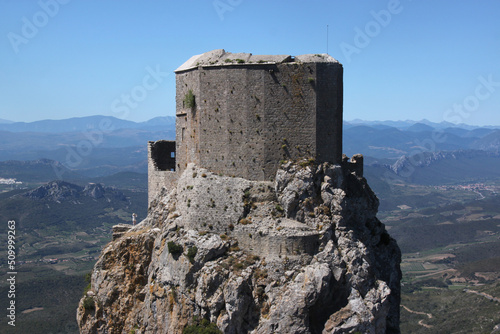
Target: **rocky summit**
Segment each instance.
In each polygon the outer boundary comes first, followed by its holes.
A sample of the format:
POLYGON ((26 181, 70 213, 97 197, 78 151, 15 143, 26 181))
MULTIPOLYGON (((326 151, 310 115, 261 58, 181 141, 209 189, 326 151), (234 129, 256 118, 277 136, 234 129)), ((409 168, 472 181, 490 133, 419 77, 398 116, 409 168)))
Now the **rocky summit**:
POLYGON ((81 333, 181 333, 205 326, 213 332, 234 333, 399 333, 400 283, 400 250, 376 216, 379 201, 363 177, 351 171, 346 164, 316 163, 311 160, 282 163, 273 181, 255 181, 216 174, 189 163, 172 189, 160 191, 151 202, 148 217, 135 226, 116 226, 113 241, 104 248, 92 273, 91 286, 79 303, 77 317, 81 333))

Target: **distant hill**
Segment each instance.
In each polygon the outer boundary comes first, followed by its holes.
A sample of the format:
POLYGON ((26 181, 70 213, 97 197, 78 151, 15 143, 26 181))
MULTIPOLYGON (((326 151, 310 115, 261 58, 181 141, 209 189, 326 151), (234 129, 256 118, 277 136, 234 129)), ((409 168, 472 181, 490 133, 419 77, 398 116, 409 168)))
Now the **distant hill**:
POLYGON ((57 180, 27 192, 23 196, 31 199, 52 201, 56 202, 67 201, 76 201, 82 198, 87 197, 91 198, 95 200, 106 199, 109 203, 113 199, 121 201, 125 201, 126 197, 122 192, 113 187, 106 187, 101 184, 92 183, 83 187, 63 181, 57 180))
POLYGON ((433 131, 435 128, 423 123, 416 123, 406 129, 406 131, 416 132, 420 132, 433 131))
POLYGON ((453 160, 456 166, 459 161, 468 160, 474 160, 476 167, 480 168, 485 163, 481 163, 481 159, 487 158, 500 159, 500 154, 497 152, 493 152, 473 150, 459 150, 461 151, 441 152, 424 152, 416 156, 409 157, 403 156, 389 168, 397 174, 401 176, 410 170, 411 166, 416 167, 428 167, 437 165, 444 161, 453 160))
POLYGON ((386 181, 392 181, 402 183, 428 185, 452 184, 489 179, 500 178, 500 153, 496 152, 473 150, 459 150, 461 151, 441 152, 425 152, 421 154, 413 156, 403 156, 392 164, 381 164, 376 162, 370 165, 365 166, 366 176, 371 183, 370 177, 376 179, 382 179, 386 181))
POLYGON ((38 159, 40 160, 26 161, 0 161, 0 177, 8 179, 13 178, 23 182, 36 183, 47 182, 58 178, 57 176, 59 172, 64 180, 80 180, 84 178, 81 174, 70 170, 57 161, 46 159, 38 159))
POLYGON ((457 128, 471 130, 479 128, 500 129, 500 125, 494 126, 475 126, 462 123, 456 124, 444 121, 439 123, 428 121, 430 120, 424 119, 417 121, 413 120, 397 121, 388 120, 382 121, 369 121, 358 119, 354 119, 356 120, 345 121, 344 124, 345 127, 349 127, 359 125, 364 125, 372 127, 392 127, 397 128, 401 130, 406 130, 412 126, 416 124, 421 124, 429 126, 434 129, 457 128))
POLYGON ((147 173, 125 172, 118 172, 118 173, 103 177, 93 178, 91 181, 105 185, 125 189, 133 189, 147 191, 148 187, 148 177, 147 173))
MULTIPOLYGON (((0 124, 0 162, 11 160, 25 161, 47 159, 58 161, 67 170, 85 177, 101 177, 123 172, 147 173, 147 142, 163 139, 175 140, 175 117, 158 117, 145 122, 138 123, 105 116, 92 116, 62 120, 49 120, 25 123, 0 124)), ((409 157, 418 153, 430 151, 434 152, 468 150, 472 149, 496 152, 500 149, 500 130, 493 127, 476 127, 446 123, 435 123, 424 120, 418 122, 412 121, 380 121, 368 122, 355 120, 344 123, 343 140, 343 152, 350 156, 357 153, 376 159, 392 159, 392 164, 403 156, 409 157)), ((62 178, 67 180, 80 179, 75 174, 70 178, 62 178)))
POLYGON ((404 155, 409 156, 419 152, 431 151, 452 151, 474 149, 478 149, 496 151, 500 148, 500 130, 489 128, 481 128, 467 129, 458 127, 434 128, 426 124, 420 123, 416 123, 404 129, 393 127, 381 124, 371 125, 361 124, 354 126, 351 124, 344 128, 343 136, 344 152, 349 156, 359 153, 377 158, 388 158, 397 159, 404 155))
POLYGON ((138 128, 125 128, 107 132, 64 132, 54 133, 32 132, 16 132, 0 131, 0 162, 13 160, 24 161, 48 159, 58 161, 68 170, 78 171, 79 174, 90 177, 96 177, 114 174, 123 171, 146 173, 147 169, 147 141, 154 141, 162 139, 171 140, 175 139, 175 128, 173 124, 169 124, 169 118, 161 118, 144 123, 146 128, 162 130, 150 130, 138 128))
POLYGON ((7 160, 3 157, 8 154, 16 154, 20 155, 23 151, 33 152, 54 150, 60 147, 69 146, 75 146, 79 145, 87 149, 112 147, 110 148, 137 146, 146 146, 148 141, 153 141, 161 139, 171 140, 175 139, 175 128, 173 127, 158 131, 152 131, 141 129, 118 129, 113 131, 95 134, 84 132, 48 133, 34 132, 16 132, 0 131, 0 141, 2 145, 0 148, 0 160, 7 160))
MULTIPOLYGON (((461 203, 454 203, 440 207, 436 207, 420 210, 418 213, 399 220, 390 230, 391 236, 398 240, 398 244, 403 252, 417 252, 455 244, 473 243, 486 231, 500 232, 500 220, 492 217, 499 213, 498 202, 500 197, 496 196, 495 197, 461 203), (480 214, 475 217, 471 208, 475 208, 480 214)), ((488 248, 482 249, 479 254, 475 254, 478 258, 468 261, 487 258, 488 248)), ((500 249, 500 244, 496 237, 495 244, 489 245, 490 248, 495 245, 496 250, 500 249)), ((488 257, 498 256, 498 253, 495 254, 488 257)), ((464 261, 464 259, 455 259, 457 260, 464 261)))
POLYGON ((475 141, 471 146, 476 149, 485 150, 496 150, 496 151, 500 150, 500 130, 496 130, 496 131, 490 133, 475 141))
MULTIPOLYGON (((479 138, 493 131, 495 131, 491 129, 482 129, 486 132, 482 133, 478 132, 473 132, 476 130, 468 130, 463 128, 453 127, 449 127, 442 130, 445 134, 446 133, 452 134, 459 137, 475 137, 479 138)), ((432 131, 432 130, 433 129, 429 130, 432 131)))
MULTIPOLYGON (((82 180, 86 178, 102 177, 112 175, 121 172, 147 173, 147 151, 146 147, 131 147, 127 148, 106 149, 104 148, 95 149, 89 157, 68 156, 68 152, 64 149, 60 149, 53 151, 48 151, 45 155, 52 159, 36 159, 40 155, 27 156, 35 159, 33 160, 14 160, 0 161, 0 177, 5 178, 15 178, 23 182, 47 182, 51 180, 58 179, 70 181, 82 180), (72 168, 68 168, 68 162, 72 168), (68 161, 68 157, 72 158, 68 161)), ((12 158, 20 158, 17 155, 12 158)))
POLYGON ((157 117, 145 122, 136 122, 124 120, 109 116, 98 116, 78 117, 60 120, 44 120, 32 122, 12 122, 6 121, 5 123, 0 121, 0 131, 19 132, 63 133, 70 132, 82 132, 95 130, 112 131, 120 129, 133 129, 152 130, 157 131, 166 126, 175 124, 175 116, 157 117))
POLYGON ((103 184, 103 186, 146 191, 147 189, 147 166, 137 165, 143 173, 131 171, 119 171, 123 168, 108 166, 98 167, 88 170, 82 169, 77 172, 66 168, 60 163, 56 161, 47 159, 41 159, 32 161, 0 161, 0 178, 13 179, 24 183, 17 187, 26 187, 30 188, 39 184, 49 182, 53 180, 68 181, 83 186, 89 182, 103 184), (93 177, 86 174, 104 174, 104 176, 93 177), (112 173, 113 169, 119 170, 115 173, 112 173))
MULTIPOLYGON (((98 183, 77 185, 62 181, 54 181, 31 190, 17 190, 0 194, 0 220, 6 222, 12 220, 16 221, 16 270, 19 274, 16 281, 16 305, 19 309, 16 326, 20 333, 77 333, 78 329, 75 322, 75 310, 85 286, 84 275, 89 272, 95 262, 95 257, 100 253, 103 246, 111 240, 111 226, 118 224, 131 224, 132 214, 136 213, 139 221, 145 218, 147 211, 147 191, 115 189, 98 183), (35 310, 31 313, 20 311, 35 310)), ((0 250, 0 267, 7 268, 7 248, 0 250)), ((11 329, 4 321, 0 326, 0 333, 12 333, 11 329)), ((0 292, 6 296, 8 291, 8 284, 0 284, 0 292)), ((32 166, 43 166, 38 163, 32 166)))
MULTIPOLYGON (((365 126, 357 126, 344 130, 344 152, 349 156, 358 153, 378 158, 391 158, 396 159, 404 155, 409 155, 413 152, 421 150, 420 146, 429 142, 432 137, 432 132, 420 132, 406 131, 395 128, 391 128, 377 129, 373 127, 365 126)), ((447 134, 444 138, 443 142, 437 143, 433 142, 436 150, 456 150, 466 148, 476 139, 469 138, 465 139, 452 134, 447 134)))
MULTIPOLYGON (((46 233, 62 236, 80 231, 92 234, 96 232, 96 228, 106 225, 108 229, 111 225, 130 222, 132 213, 137 213, 140 218, 144 219, 147 209, 147 192, 122 190, 97 183, 93 183, 82 186, 63 181, 56 180, 48 183, 31 190, 22 192, 18 191, 0 194, 0 219, 6 221, 15 219, 18 235, 26 235, 26 238, 19 238, 19 250, 23 244, 27 242, 19 256, 19 260, 24 260, 37 254, 41 255, 40 249, 44 249, 43 254, 49 255, 64 251, 65 247, 70 244, 74 246, 77 240, 68 240, 62 239, 57 243, 60 247, 46 249, 40 245, 48 244, 55 245, 52 241, 43 239, 46 233)), ((78 247, 94 248, 95 246, 78 241, 78 247)))

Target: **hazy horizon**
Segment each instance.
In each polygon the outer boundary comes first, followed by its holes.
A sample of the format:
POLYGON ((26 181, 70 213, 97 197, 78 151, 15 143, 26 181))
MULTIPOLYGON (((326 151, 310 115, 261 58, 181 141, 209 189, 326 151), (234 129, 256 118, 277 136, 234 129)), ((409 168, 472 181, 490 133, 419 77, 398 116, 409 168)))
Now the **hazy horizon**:
MULTIPOLYGON (((343 121, 351 124, 362 123, 415 123, 428 124, 426 123, 437 124, 451 124, 451 126, 457 126, 457 127, 462 125, 474 127, 500 127, 500 124, 485 124, 481 125, 469 124, 465 122, 461 123, 455 123, 444 121, 438 122, 434 122, 427 119, 386 119, 384 120, 380 119, 376 119, 372 120, 355 118, 356 119, 344 119, 343 121)), ((119 118, 111 115, 97 115, 77 116, 71 116, 71 117, 55 119, 51 118, 43 118, 31 121, 13 121, 9 119, 0 118, 0 124, 27 123, 27 124, 31 123, 49 121, 63 121, 71 119, 78 119, 94 117, 109 117, 118 119, 124 121, 128 121, 136 123, 143 123, 151 121, 153 119, 161 117, 165 117, 176 118, 172 115, 156 116, 152 118, 142 121, 136 121, 128 119, 123 118, 119 118)))
POLYGON ((232 53, 243 52, 258 54, 285 54, 292 55, 328 53, 344 65, 344 119, 427 119, 433 122, 445 121, 475 125, 500 124, 500 67, 498 60, 500 53, 500 21, 496 18, 500 8, 499 1, 461 2, 447 0, 436 2, 397 1, 347 2, 321 0, 306 3, 296 0, 286 2, 252 1, 194 1, 188 5, 183 2, 142 2, 126 0, 120 2, 41 0, 3 2, 0 6, 0 33, 4 36, 0 48, 3 57, 0 66, 0 85, 3 95, 0 105, 0 118, 19 122, 89 116, 97 114, 113 116, 139 122, 159 116, 173 116, 175 112, 175 69, 192 56, 220 48, 232 53))

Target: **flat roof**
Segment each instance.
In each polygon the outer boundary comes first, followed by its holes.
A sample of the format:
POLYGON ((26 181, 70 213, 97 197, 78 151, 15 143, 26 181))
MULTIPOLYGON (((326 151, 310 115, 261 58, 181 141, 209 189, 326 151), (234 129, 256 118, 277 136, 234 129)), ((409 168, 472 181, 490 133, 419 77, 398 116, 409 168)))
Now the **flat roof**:
POLYGON ((290 55, 254 55, 250 53, 233 53, 227 52, 223 49, 217 49, 202 54, 193 56, 173 72, 180 72, 196 68, 200 66, 206 67, 211 66, 246 65, 251 64, 276 64, 292 62, 311 63, 340 63, 335 59, 326 53, 320 54, 307 54, 294 57, 290 55))

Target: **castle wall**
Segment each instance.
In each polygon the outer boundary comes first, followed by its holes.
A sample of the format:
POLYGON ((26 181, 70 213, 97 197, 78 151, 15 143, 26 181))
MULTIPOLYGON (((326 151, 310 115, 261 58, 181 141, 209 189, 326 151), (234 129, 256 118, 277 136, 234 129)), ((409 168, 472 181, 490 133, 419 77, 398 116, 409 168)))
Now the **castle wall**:
POLYGON ((199 67, 185 71, 177 72, 176 78, 177 90, 176 100, 177 106, 177 168, 181 173, 190 161, 217 173, 242 177, 252 180, 272 180, 281 160, 311 158, 321 161, 340 162, 342 141, 342 66, 337 63, 311 63, 289 62, 278 64, 241 64, 199 67), (183 100, 190 89, 195 96, 196 104, 195 108, 186 108, 183 100))
POLYGON ((277 260, 277 258, 285 259, 285 257, 292 259, 296 256, 306 253, 311 255, 317 253, 319 243, 319 234, 314 232, 302 233, 292 230, 282 230, 282 233, 272 231, 272 233, 261 235, 251 226, 235 233, 232 233, 238 241, 238 243, 243 249, 247 249, 259 254, 264 254, 267 261, 277 260))
POLYGON ((181 174, 190 161, 198 165, 200 164, 199 156, 199 129, 198 116, 199 118, 198 106, 200 102, 200 96, 199 81, 200 73, 197 71, 184 72, 182 76, 176 75, 176 150, 177 154, 176 161, 176 168, 181 174), (194 96, 195 107, 189 107, 185 102, 185 97, 191 89, 194 96))
POLYGON ((316 127, 317 160, 324 161, 340 163, 342 159, 342 148, 343 110, 343 67, 339 64, 333 64, 315 63, 316 83, 316 106, 317 110, 316 127))
POLYGON ((312 254, 316 253, 319 242, 319 234, 317 230, 306 227, 302 224, 286 218, 278 219, 281 226, 275 226, 277 218, 270 215, 271 207, 275 206, 275 190, 272 182, 264 181, 253 182, 248 180, 216 175, 204 169, 190 165, 177 182, 177 195, 176 210, 183 213, 177 217, 179 226, 205 233, 225 234, 235 238, 241 247, 261 255, 265 254, 266 260, 277 260, 280 256, 292 258, 297 255, 305 253, 312 254), (266 217, 264 220, 254 217, 255 222, 243 224, 240 219, 244 217, 251 221, 254 214, 266 217), (251 216, 245 216, 249 199, 255 204, 251 216))

